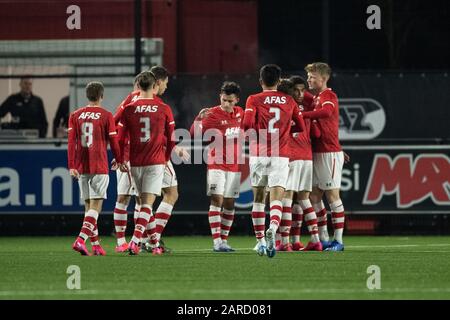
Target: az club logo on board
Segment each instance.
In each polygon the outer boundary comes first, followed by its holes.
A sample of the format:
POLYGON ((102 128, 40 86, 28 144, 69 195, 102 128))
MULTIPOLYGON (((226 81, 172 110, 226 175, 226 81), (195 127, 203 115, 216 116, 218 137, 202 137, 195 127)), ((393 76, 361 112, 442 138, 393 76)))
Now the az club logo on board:
POLYGON ((340 140, 370 140, 375 138, 382 133, 386 124, 386 117, 385 112, 381 104, 376 100, 368 98, 345 98, 343 99, 339 99, 339 136, 340 140))

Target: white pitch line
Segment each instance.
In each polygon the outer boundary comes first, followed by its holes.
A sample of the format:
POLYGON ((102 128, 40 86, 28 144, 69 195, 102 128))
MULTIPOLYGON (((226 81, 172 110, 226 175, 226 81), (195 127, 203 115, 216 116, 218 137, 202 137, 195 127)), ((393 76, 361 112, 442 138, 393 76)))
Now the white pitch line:
POLYGON ((317 289, 308 289, 303 289, 193 289, 189 292, 192 294, 268 294, 286 294, 290 293, 305 294, 315 294, 313 293, 333 294, 367 293, 372 294, 379 293, 450 293, 450 288, 385 288, 387 289, 382 288, 378 290, 370 290, 366 288, 356 289, 329 288, 317 289))
MULTIPOLYGON (((164 290, 157 289, 152 291, 152 296, 172 294, 174 293, 181 294, 190 294, 194 295, 211 294, 231 295, 242 294, 329 294, 350 294, 354 293, 371 294, 400 293, 450 293, 450 288, 383 288, 376 290, 370 290, 365 288, 357 289, 333 288, 314 289, 306 288, 302 289, 297 289, 185 289, 187 290, 179 289, 172 290, 162 289, 164 290)), ((113 290, 109 291, 101 290, 70 290, 62 291, 41 290, 37 291, 0 291, 0 297, 35 296, 67 296, 90 295, 106 294, 119 295, 131 295, 131 291, 127 290, 113 290)))
POLYGON ((0 297, 17 296, 54 296, 67 295, 71 296, 76 295, 87 295, 108 294, 117 295, 130 294, 133 293, 129 290, 74 290, 56 291, 48 290, 28 291, 22 290, 24 291, 0 291, 0 297))

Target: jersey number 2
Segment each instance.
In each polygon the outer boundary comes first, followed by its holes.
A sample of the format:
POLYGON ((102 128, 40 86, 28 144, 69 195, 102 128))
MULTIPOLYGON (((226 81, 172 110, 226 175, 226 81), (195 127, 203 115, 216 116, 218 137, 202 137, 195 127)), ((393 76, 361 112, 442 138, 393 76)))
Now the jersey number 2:
POLYGON ((274 113, 274 117, 271 119, 270 120, 268 124, 268 132, 270 133, 274 133, 278 131, 278 128, 274 128, 275 123, 279 121, 280 119, 280 110, 279 108, 271 107, 269 110, 270 113, 274 113))

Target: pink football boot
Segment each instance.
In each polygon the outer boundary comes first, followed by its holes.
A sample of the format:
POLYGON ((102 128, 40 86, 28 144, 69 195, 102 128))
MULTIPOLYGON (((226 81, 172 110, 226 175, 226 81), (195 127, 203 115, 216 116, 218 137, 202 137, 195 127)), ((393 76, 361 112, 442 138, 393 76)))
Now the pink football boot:
POLYGON ((72 246, 72 249, 80 253, 81 255, 86 256, 92 256, 86 247, 85 241, 82 238, 78 237, 77 238, 75 241, 72 246))
POLYGON ((321 242, 319 241, 315 243, 314 243, 310 241, 304 249, 304 251, 323 251, 323 248, 321 242))
POLYGON ((93 245, 92 247, 93 255, 100 256, 105 256, 106 254, 106 252, 101 245, 93 245))
POLYGON ((295 251, 300 251, 304 250, 304 246, 302 242, 296 242, 292 244, 292 250, 295 251))
POLYGON ((129 254, 132 255, 138 255, 140 250, 140 249, 139 245, 132 241, 130 241, 128 249, 129 254))
POLYGON ((128 243, 125 242, 125 243, 119 246, 116 246, 115 248, 115 252, 118 253, 126 252, 128 249, 128 243))

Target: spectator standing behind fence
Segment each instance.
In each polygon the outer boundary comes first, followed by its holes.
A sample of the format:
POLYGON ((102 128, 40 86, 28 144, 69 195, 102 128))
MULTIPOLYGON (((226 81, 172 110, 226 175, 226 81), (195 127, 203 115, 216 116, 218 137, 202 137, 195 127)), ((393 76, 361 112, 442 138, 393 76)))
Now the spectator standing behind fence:
POLYGON ((58 108, 53 121, 53 138, 60 138, 67 137, 67 132, 69 113, 69 96, 65 96, 60 100, 58 108))
POLYGON ((24 77, 20 79, 20 92, 9 96, 0 106, 0 118, 4 117, 6 114, 11 113, 11 122, 2 125, 2 128, 17 129, 38 129, 40 138, 46 137, 48 124, 42 99, 32 93, 32 79, 29 77, 24 77))

